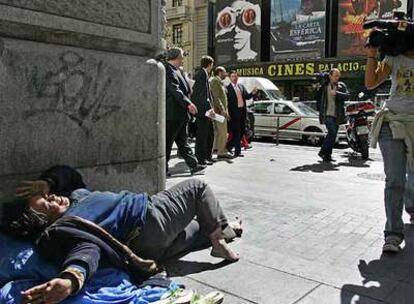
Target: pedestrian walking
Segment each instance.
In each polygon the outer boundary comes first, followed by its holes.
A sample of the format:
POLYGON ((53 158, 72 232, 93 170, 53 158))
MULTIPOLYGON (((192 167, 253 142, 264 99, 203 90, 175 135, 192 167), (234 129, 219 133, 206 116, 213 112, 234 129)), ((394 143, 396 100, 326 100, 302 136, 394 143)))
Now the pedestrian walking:
POLYGON ((169 175, 168 163, 170 159, 172 147, 175 141, 180 155, 185 161, 190 168, 191 173, 196 173, 206 168, 204 166, 199 165, 188 143, 188 137, 187 124, 189 120, 189 113, 197 115, 197 107, 190 101, 190 87, 180 70, 183 64, 183 53, 182 49, 173 47, 168 50, 166 56, 166 61, 164 63, 166 74, 166 167, 167 175, 169 175))
POLYGON ((227 92, 225 87, 222 81, 227 77, 227 73, 225 67, 220 66, 215 69, 215 75, 210 82, 214 108, 215 113, 219 114, 225 117, 225 120, 222 122, 215 121, 214 124, 215 128, 214 137, 214 149, 212 150, 217 150, 217 159, 231 159, 232 157, 229 153, 227 149, 227 138, 228 134, 227 127, 227 122, 229 117, 228 110, 227 92))
POLYGON ((391 86, 390 97, 373 122, 371 144, 375 147, 378 140, 384 163, 384 169, 386 177, 384 196, 386 219, 384 234, 383 252, 398 252, 401 244, 404 239, 404 224, 402 218, 403 207, 410 214, 412 224, 414 220, 414 94, 414 88, 410 85, 406 87, 405 83, 412 83, 414 76, 414 44, 410 51, 396 56, 386 55, 382 62, 378 63, 377 58, 378 48, 368 47, 367 67, 365 77, 365 84, 368 89, 374 89, 391 76, 391 86))
POLYGON ((230 74, 230 79, 231 83, 227 87, 228 107, 230 119, 231 142, 229 146, 230 151, 234 147, 235 150, 234 157, 245 157, 241 153, 241 139, 244 134, 246 118, 247 114, 247 107, 246 100, 251 98, 258 91, 255 89, 250 93, 248 93, 246 88, 241 84, 238 83, 238 75, 236 71, 232 71, 230 74))
POLYGON ((213 164, 212 154, 214 138, 213 120, 206 116, 206 112, 213 110, 211 93, 209 81, 209 76, 213 68, 214 60, 209 56, 203 56, 201 59, 201 66, 195 73, 192 99, 197 107, 198 111, 196 116, 197 124, 195 150, 195 154, 200 165, 209 165, 213 164))
POLYGON ((326 162, 332 162, 332 153, 337 137, 337 133, 340 125, 345 123, 345 101, 349 99, 349 94, 345 83, 339 81, 341 74, 339 70, 334 68, 329 71, 327 79, 322 84, 316 94, 317 105, 317 109, 319 112, 319 119, 321 124, 325 124, 328 132, 324 139, 322 147, 318 155, 326 162))

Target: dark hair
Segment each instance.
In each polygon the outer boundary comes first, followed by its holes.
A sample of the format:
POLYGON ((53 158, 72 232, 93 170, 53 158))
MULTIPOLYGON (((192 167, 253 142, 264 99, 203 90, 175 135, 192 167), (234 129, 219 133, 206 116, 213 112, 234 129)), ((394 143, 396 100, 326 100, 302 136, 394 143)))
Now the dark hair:
POLYGON ((214 63, 214 59, 212 57, 208 56, 202 56, 200 64, 202 68, 207 68, 210 64, 214 63))
POLYGON ((231 76, 233 74, 239 75, 238 74, 236 70, 232 70, 229 72, 229 76, 231 76))
POLYGON ((217 66, 215 69, 215 75, 217 75, 221 72, 225 72, 225 68, 222 66, 217 66))
POLYGON ((184 53, 182 49, 178 47, 172 47, 167 50, 165 57, 166 60, 173 60, 181 56, 182 58, 184 55, 184 53))
POLYGON ((41 213, 37 212, 28 206, 28 201, 19 199, 14 201, 1 204, 1 220, 0 229, 1 231, 14 236, 24 238, 31 238, 40 233, 49 225, 49 220, 46 215, 41 213))
POLYGON ((340 73, 340 70, 337 68, 333 68, 329 70, 329 75, 333 75, 334 72, 337 71, 340 73))

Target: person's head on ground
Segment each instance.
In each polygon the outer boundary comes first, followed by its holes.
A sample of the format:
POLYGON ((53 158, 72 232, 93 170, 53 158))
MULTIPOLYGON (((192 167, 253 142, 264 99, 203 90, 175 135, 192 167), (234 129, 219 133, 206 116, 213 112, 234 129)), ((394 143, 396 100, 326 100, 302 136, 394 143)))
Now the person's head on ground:
POLYGON ((3 225, 2 230, 17 237, 21 237, 30 238, 42 232, 45 228, 51 224, 64 214, 68 209, 70 205, 70 201, 69 198, 63 196, 51 195, 44 196, 40 195, 36 195, 25 200, 19 199, 12 203, 15 205, 9 204, 6 208, 11 209, 18 205, 20 210, 14 214, 13 219, 9 220, 7 224, 3 225))
POLYGON ((207 71, 210 75, 211 70, 212 71, 214 64, 214 59, 212 57, 205 55, 207 56, 202 56, 200 63, 201 67, 207 70, 207 71))
POLYGON ((230 80, 233 84, 237 84, 238 80, 238 75, 237 71, 233 70, 234 71, 231 71, 229 75, 230 79, 230 80))
POLYGON ((334 68, 329 71, 329 79, 331 84, 336 85, 338 83, 341 76, 341 73, 339 69, 335 68, 334 68))
POLYGON ((166 58, 167 62, 176 67, 177 68, 183 66, 184 53, 182 49, 178 47, 172 47, 167 50, 165 58, 166 58))
POLYGON ((227 77, 227 73, 225 68, 223 66, 219 66, 217 67, 216 67, 215 71, 215 75, 221 79, 222 80, 223 80, 227 77))

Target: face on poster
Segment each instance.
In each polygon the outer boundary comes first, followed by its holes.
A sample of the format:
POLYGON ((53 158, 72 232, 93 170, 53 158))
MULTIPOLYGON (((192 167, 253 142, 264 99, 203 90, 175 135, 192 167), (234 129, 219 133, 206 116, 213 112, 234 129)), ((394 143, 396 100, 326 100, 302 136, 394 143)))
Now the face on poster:
POLYGON ((319 58, 323 56, 325 45, 325 20, 326 0, 271 0, 271 56, 273 60, 288 59, 292 59, 319 58))
POLYGON ((216 4, 217 13, 216 20, 215 45, 216 55, 216 60, 218 64, 222 64, 247 61, 256 61, 260 60, 261 32, 261 0, 252 0, 248 1, 242 0, 234 1, 218 1, 216 4))
POLYGON ((339 0, 338 33, 338 45, 337 47, 339 56, 360 56, 365 55, 366 50, 364 46, 369 35, 370 31, 364 30, 363 25, 364 21, 380 18, 392 18, 394 11, 400 11, 407 12, 407 0, 339 0))

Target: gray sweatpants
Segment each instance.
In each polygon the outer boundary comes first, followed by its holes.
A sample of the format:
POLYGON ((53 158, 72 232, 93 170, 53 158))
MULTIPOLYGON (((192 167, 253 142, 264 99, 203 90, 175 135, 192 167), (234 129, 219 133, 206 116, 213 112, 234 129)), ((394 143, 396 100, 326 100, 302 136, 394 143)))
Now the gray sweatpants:
POLYGON ((145 224, 137 238, 131 241, 129 246, 135 253, 144 258, 148 258, 157 260, 169 258, 186 251, 193 249, 198 246, 209 245, 208 235, 220 226, 225 227, 227 224, 227 220, 221 208, 210 187, 203 181, 195 179, 189 179, 167 190, 158 193, 150 197, 145 224))

